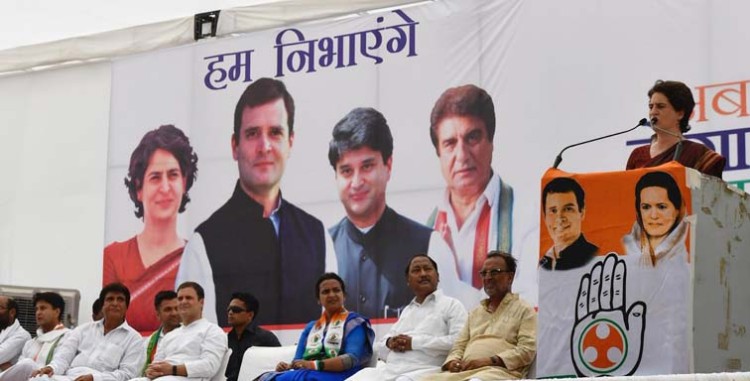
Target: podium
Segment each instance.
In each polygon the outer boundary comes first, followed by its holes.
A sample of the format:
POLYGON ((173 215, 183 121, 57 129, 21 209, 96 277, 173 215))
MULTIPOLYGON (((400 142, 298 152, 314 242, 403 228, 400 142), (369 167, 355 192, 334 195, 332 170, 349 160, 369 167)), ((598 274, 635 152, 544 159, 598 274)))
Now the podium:
POLYGON ((750 201, 750 195, 719 180, 673 162, 662 166, 628 171, 582 174, 573 174, 553 169, 547 171, 542 180, 540 228, 539 307, 536 377, 565 377, 646 375, 750 371, 750 201))

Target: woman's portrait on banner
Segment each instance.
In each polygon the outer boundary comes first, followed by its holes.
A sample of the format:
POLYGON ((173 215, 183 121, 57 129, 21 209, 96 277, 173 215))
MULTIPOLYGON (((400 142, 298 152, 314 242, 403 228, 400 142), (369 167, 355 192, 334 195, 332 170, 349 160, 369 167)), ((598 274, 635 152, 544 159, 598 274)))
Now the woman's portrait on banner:
POLYGON ((674 178, 666 172, 657 171, 647 173, 640 178, 635 187, 635 200, 636 220, 630 233, 623 237, 623 242, 627 255, 637 257, 639 264, 649 267, 657 267, 660 263, 676 257, 687 259, 687 249, 685 243, 689 225, 685 219, 686 209, 682 194, 674 178))
POLYGON ((127 322, 135 329, 141 331, 155 331, 160 325, 153 307, 154 296, 161 290, 172 290, 186 241, 177 234, 177 216, 186 209, 189 199, 188 192, 196 179, 198 158, 192 147, 188 138, 180 129, 172 125, 163 125, 145 134, 131 156, 127 175, 124 182, 135 208, 135 217, 143 220, 143 231, 122 242, 114 242, 105 247, 103 265, 103 284, 120 281, 131 290, 131 302, 127 312, 127 322))

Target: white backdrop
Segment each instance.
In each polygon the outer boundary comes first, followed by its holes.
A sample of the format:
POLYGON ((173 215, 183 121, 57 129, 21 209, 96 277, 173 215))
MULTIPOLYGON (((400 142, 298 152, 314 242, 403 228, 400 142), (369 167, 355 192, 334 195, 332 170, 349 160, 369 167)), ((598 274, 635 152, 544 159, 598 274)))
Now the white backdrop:
MULTIPOLYGON (((678 79, 692 87, 750 79, 747 49, 750 37, 746 30, 745 15, 750 14, 750 3, 742 0, 712 2, 708 0, 604 2, 593 0, 564 1, 502 2, 511 5, 497 35, 466 35, 465 43, 480 44, 488 59, 478 63, 482 86, 490 89, 499 113, 494 166, 517 190, 517 203, 534 208, 529 217, 538 216, 537 194, 540 176, 563 145, 634 125, 646 112, 646 92, 655 79, 678 79), (511 142, 504 142, 504 136, 512 136, 511 142)), ((101 250, 104 244, 105 199, 111 64, 104 62, 0 78, 0 167, 4 176, 0 184, 0 282, 28 286, 39 285, 81 289, 83 311, 92 303, 101 281, 101 250)), ((622 169, 630 149, 624 140, 649 137, 646 129, 624 136, 567 152, 561 168, 578 172, 622 169)), ((407 138, 397 136, 393 179, 389 187, 389 202, 406 211, 407 205, 398 200, 409 182, 410 164, 422 168, 434 191, 442 185, 435 157, 412 158, 399 147, 407 138)), ((709 121, 693 123, 693 133, 747 127, 750 118, 736 115, 722 116, 709 112, 709 121)), ((433 100, 446 85, 477 80, 450 62, 445 63, 457 74, 432 87, 417 89, 433 100)), ((201 107, 188 98, 159 98, 165 112, 201 107)), ((312 203, 319 202, 324 209, 326 200, 307 199, 303 191, 284 183, 289 196, 315 213, 312 203)), ((430 144, 425 138, 427 116, 422 112, 412 115, 419 137, 414 144, 430 144)), ((725 172, 725 180, 750 179, 748 170, 725 172)), ((317 137, 300 124, 298 139, 313 142, 317 137)), ((201 170, 210 166, 212 154, 205 150, 201 153, 201 170)), ((449 13, 458 4, 440 1, 434 5, 449 13)), ((290 161, 289 174, 301 171, 303 165, 294 158, 290 161)), ((193 121, 176 119, 171 113, 168 120, 186 129, 193 121)), ((211 183, 207 176, 196 182, 195 197, 200 196, 200 188, 211 183)), ((317 173, 325 181, 333 176, 328 167, 317 173)), ((229 139, 225 127, 217 138, 224 141, 228 152, 229 139)), ((392 94, 381 94, 380 102, 396 102, 392 94)), ((461 34, 461 29, 440 30, 436 33, 461 34)), ((737 162, 736 150, 729 154, 730 165, 737 162)), ((481 18, 478 23, 492 24, 500 21, 481 18)), ((180 54, 177 48, 156 55, 180 54)), ((156 120, 138 128, 156 128, 156 120)), ((189 209, 198 216, 207 210, 189 209)), ((309 115, 304 120, 314 122, 317 115, 309 115)), ((215 43, 231 44, 229 37, 215 43)), ((126 151, 134 142, 123 142, 126 151)), ((348 69, 355 76, 360 67, 348 69)), ((409 105, 424 110, 426 105, 409 105)), ((333 194, 332 180, 328 191, 333 194)))

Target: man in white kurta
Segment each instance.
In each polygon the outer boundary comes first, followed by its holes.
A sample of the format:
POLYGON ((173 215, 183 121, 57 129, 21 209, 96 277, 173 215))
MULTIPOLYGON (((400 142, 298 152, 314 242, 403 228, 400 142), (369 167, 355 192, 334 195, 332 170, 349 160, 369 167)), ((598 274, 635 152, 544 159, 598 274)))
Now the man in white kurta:
POLYGON ((145 374, 148 379, 159 379, 159 381, 178 380, 208 380, 219 372, 227 349, 227 336, 220 327, 202 317, 204 291, 201 286, 193 282, 185 282, 179 286, 177 294, 182 325, 165 335, 158 347, 153 362, 146 370, 145 374))
POLYGON ((55 352, 52 360, 48 365, 34 372, 32 376, 48 377, 58 381, 125 381, 137 375, 143 363, 142 346, 142 336, 126 323, 125 316, 130 299, 130 292, 123 284, 113 283, 104 287, 100 294, 103 304, 104 319, 84 324, 65 335, 65 341, 55 352))
POLYGON ((30 334, 22 327, 16 318, 17 312, 17 304, 12 298, 5 296, 0 296, 0 371, 4 371, 16 363, 20 355, 26 341, 31 338, 30 334))
POLYGON ((459 300, 446 296, 437 287, 439 280, 437 265, 429 256, 417 255, 410 260, 406 270, 407 283, 415 296, 403 311, 398 320, 384 337, 374 345, 381 359, 386 363, 375 368, 366 368, 356 374, 349 380, 386 380, 409 381, 418 379, 425 375, 438 372, 459 333, 465 324, 467 317, 467 311, 459 300))
POLYGON ((17 363, 0 374, 0 381, 26 381, 34 371, 48 364, 51 360, 55 350, 63 343, 65 334, 70 331, 61 322, 61 318, 64 307, 64 300, 59 294, 52 292, 44 292, 35 294, 34 299, 38 329, 36 338, 26 341, 17 363))

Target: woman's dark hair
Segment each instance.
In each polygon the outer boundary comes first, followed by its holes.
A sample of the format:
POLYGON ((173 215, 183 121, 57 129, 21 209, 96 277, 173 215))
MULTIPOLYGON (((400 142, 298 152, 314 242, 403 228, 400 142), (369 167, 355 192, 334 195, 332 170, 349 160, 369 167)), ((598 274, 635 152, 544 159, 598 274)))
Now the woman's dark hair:
MULTIPOLYGON (((638 223, 644 233, 645 233, 640 207, 641 201, 641 193, 643 189, 650 187, 659 187, 665 189, 669 200, 678 211, 682 214, 682 196, 679 188, 676 182, 672 176, 665 172, 657 171, 650 172, 642 176, 637 183, 635 189, 635 206, 638 223)), ((680 218, 676 218, 674 224, 669 228, 670 234, 680 222, 680 218)))
POLYGON ((334 273, 325 273, 319 277, 316 283, 315 296, 316 300, 319 298, 320 288, 321 283, 327 280, 337 280, 340 284, 343 294, 346 295, 345 283, 342 278, 338 275, 334 273))
POLYGON ((131 199, 135 205, 135 216, 141 219, 144 215, 143 203, 138 200, 138 191, 142 189, 145 173, 152 156, 157 149, 161 149, 170 152, 178 162, 182 175, 186 181, 185 187, 180 206, 179 213, 185 211, 185 206, 190 200, 188 193, 197 177, 197 164, 198 158, 192 147, 188 138, 180 129, 172 125, 163 125, 145 134, 139 144, 132 153, 127 176, 124 180, 131 199))
POLYGON ((680 121, 680 130, 684 133, 690 130, 688 122, 695 106, 695 102, 690 89, 684 83, 677 81, 669 81, 657 80, 652 88, 648 92, 649 100, 654 93, 661 93, 668 99, 675 111, 683 111, 684 114, 680 121))

